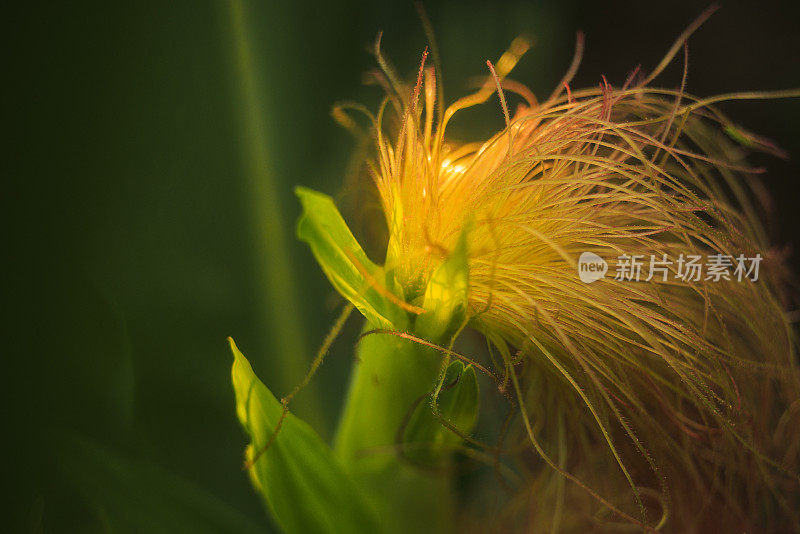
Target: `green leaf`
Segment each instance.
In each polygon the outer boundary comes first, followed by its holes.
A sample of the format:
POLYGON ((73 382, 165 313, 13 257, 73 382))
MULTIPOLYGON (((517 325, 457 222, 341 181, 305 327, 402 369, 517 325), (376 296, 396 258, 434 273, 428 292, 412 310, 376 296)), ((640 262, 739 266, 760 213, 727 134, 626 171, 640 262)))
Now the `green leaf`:
MULTIPOLYGON (((479 391, 475 369, 471 366, 466 366, 460 361, 454 361, 447 369, 443 388, 439 395, 437 405, 440 416, 461 433, 468 434, 476 423, 479 407, 479 391)), ((461 436, 449 429, 433 415, 432 408, 427 399, 415 409, 404 434, 407 455, 417 461, 428 464, 436 464, 457 445, 462 441, 461 436)))
MULTIPOLYGON (((380 532, 375 514, 364 496, 341 467, 330 448, 308 424, 291 414, 287 414, 277 436, 269 448, 256 461, 249 473, 256 487, 263 495, 269 509, 279 526, 288 534, 326 533, 380 532)), ((283 411, 283 406, 255 375, 248 361, 237 348, 233 340, 228 338, 234 357, 232 379, 236 397, 236 410, 240 421, 252 440, 247 458, 252 458, 252 451, 261 451, 271 438, 283 411)))
POLYGON ((368 258, 360 245, 353 235, 330 197, 306 188, 298 187, 295 191, 303 206, 303 214, 298 222, 297 231, 298 238, 309 244, 315 257, 332 284, 340 293, 357 307, 370 323, 389 329, 404 330, 408 321, 406 313, 398 306, 376 289, 376 285, 380 285, 402 298, 402 290, 397 287, 392 276, 387 276, 383 269, 368 258))
POLYGON ((418 335, 435 342, 440 342, 448 336, 453 334, 465 318, 467 309, 469 280, 467 235, 469 231, 468 224, 461 234, 454 250, 444 263, 436 270, 427 285, 423 302, 423 306, 426 312, 418 317, 415 326, 415 330, 418 335))

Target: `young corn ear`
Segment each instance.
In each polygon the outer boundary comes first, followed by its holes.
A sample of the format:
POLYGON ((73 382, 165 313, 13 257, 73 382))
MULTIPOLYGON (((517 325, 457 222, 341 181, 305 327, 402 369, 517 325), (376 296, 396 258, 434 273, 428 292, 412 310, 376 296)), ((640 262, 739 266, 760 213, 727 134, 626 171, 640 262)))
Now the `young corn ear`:
MULTIPOLYGON (((367 318, 332 456, 315 443, 313 456, 347 487, 355 486, 351 520, 380 517, 378 531, 583 532, 591 529, 683 532, 800 530, 800 390, 795 333, 783 309, 786 268, 767 240, 756 199, 758 172, 743 159, 743 149, 779 150, 735 125, 713 105, 726 100, 798 97, 800 92, 738 93, 703 99, 686 92, 686 69, 679 89, 664 89, 652 83, 682 49, 686 60, 686 39, 711 12, 706 12, 685 31, 651 75, 634 74, 619 88, 603 80, 598 87, 574 90, 568 85, 579 63, 583 42, 579 35, 575 60, 561 84, 543 101, 508 75, 529 44, 518 38, 496 63, 488 62, 489 74, 479 91, 443 108, 441 86, 425 52, 415 85, 404 85, 375 46, 382 72, 374 74, 388 93, 375 116, 356 104, 337 106, 334 115, 351 129, 355 123, 344 111, 355 108, 369 116, 373 151, 367 164, 388 232, 385 263, 380 266, 369 259, 328 197, 302 188, 296 191, 305 210, 297 229, 335 288, 367 318), (665 263, 662 274, 641 282, 625 277, 603 276, 588 284, 578 274, 579 259, 586 253, 609 261, 611 273, 624 267, 613 258, 745 257, 763 259, 758 281, 682 276, 680 262, 665 263), (456 450, 491 465, 511 493, 501 511, 458 505, 452 469, 456 450), (485 141, 455 142, 445 132, 454 115, 498 95, 506 126, 485 141), (504 409, 479 414, 497 433, 489 443, 470 435, 479 415, 477 371, 492 380, 504 409), (455 340, 467 325, 483 334, 490 348, 486 363, 472 360, 452 350, 455 340), (505 93, 518 95, 522 100, 512 113, 505 93)), ((312 469, 302 468, 297 480, 270 478, 257 462, 278 462, 280 453, 265 447, 298 439, 278 433, 289 406, 271 399, 274 433, 256 432, 249 464, 265 496, 288 490, 314 504, 319 496, 302 488, 322 488, 312 469)), ((278 519, 292 511, 270 506, 278 519)))
MULTIPOLYGON (((703 99, 685 92, 686 73, 679 89, 655 87, 652 82, 681 49, 702 18, 682 35, 656 70, 647 77, 635 73, 619 88, 603 80, 599 87, 573 90, 568 86, 581 52, 561 85, 541 102, 526 87, 505 77, 528 46, 520 39, 493 65, 481 89, 441 111, 435 70, 422 64, 416 86, 402 84, 375 47, 388 95, 372 120, 373 156, 368 165, 389 234, 384 272, 391 273, 398 297, 416 305, 426 300, 439 270, 468 237, 466 323, 483 333, 500 357, 488 371, 519 411, 505 444, 471 444, 490 454, 513 457, 526 479, 508 512, 510 525, 524 524, 535 532, 547 528, 581 531, 597 520, 684 532, 703 529, 712 521, 722 529, 799 529, 800 380, 797 367, 795 334, 783 310, 784 265, 767 240, 756 199, 758 170, 748 167, 741 147, 778 151, 737 127, 713 105, 724 100, 796 97, 800 92, 738 93, 703 99), (577 261, 585 251, 609 260, 624 255, 651 258, 723 255, 763 258, 759 281, 680 278, 674 261, 663 275, 642 283, 609 276, 590 285, 578 278, 577 261), (455 113, 487 101, 494 94, 499 95, 507 126, 486 141, 456 142, 447 138, 446 127, 455 113), (516 93, 523 100, 512 115, 504 93, 516 93)), ((416 325, 437 313, 424 305, 416 325)))

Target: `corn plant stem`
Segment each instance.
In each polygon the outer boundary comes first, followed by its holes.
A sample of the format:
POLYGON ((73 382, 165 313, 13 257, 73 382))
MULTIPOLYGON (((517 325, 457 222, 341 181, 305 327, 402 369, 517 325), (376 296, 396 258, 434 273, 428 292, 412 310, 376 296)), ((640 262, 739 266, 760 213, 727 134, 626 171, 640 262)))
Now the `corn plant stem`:
MULTIPOLYGON (((435 350, 392 335, 371 335, 363 338, 358 347, 349 389, 335 443, 335 452, 346 467, 370 496, 381 518, 386 533, 431 532, 448 532, 452 530, 454 506, 452 484, 446 470, 438 471, 424 470, 403 459, 397 443, 398 430, 403 424, 410 410, 421 397, 431 392, 435 387, 441 364, 441 357, 435 350)), ((373 329, 368 324, 365 331, 373 329)))

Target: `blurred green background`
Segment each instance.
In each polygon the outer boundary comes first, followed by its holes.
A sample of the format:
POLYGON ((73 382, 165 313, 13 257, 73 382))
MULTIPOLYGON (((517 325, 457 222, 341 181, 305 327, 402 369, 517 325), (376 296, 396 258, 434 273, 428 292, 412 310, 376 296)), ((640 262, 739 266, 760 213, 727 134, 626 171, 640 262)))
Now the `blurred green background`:
MULTIPOLYGON (((302 184, 334 195, 339 194, 354 143, 329 117, 333 102, 351 98, 375 107, 381 96, 378 88, 361 86, 362 73, 375 66, 367 48, 382 28, 384 49, 404 74, 413 78, 426 39, 411 2, 220 2, 36 3, 5 15, 4 97, 7 137, 4 167, 6 310, 3 404, 4 522, 11 532, 270 532, 269 520, 240 466, 245 439, 235 418, 226 336, 232 335, 266 384, 281 396, 297 383, 336 314, 339 302, 307 250, 294 239, 293 225, 299 211, 291 189, 302 184)), ((706 6, 697 2, 504 2, 451 1, 425 3, 441 46, 446 94, 450 100, 466 91, 468 77, 484 74, 486 58, 497 58, 516 34, 530 33, 537 41, 513 76, 547 95, 569 64, 576 29, 587 32, 587 52, 575 85, 597 84, 604 73, 617 86, 637 63, 650 70, 685 26, 706 6)), ((702 95, 738 90, 800 87, 800 39, 790 1, 726 4, 690 41, 689 91, 702 95)), ((344 392, 358 323, 353 319, 309 389, 293 408, 330 438, 344 392)), ((800 158, 800 101, 727 104, 722 108, 748 128, 774 139, 800 158)), ((775 215, 769 220, 778 244, 796 244, 798 163, 756 156, 753 160, 770 168, 766 186, 773 192, 775 215)), ((491 105, 477 112, 473 127, 487 131, 503 126, 500 111, 491 105)), ((673 68, 662 82, 677 87, 680 69, 673 68)))

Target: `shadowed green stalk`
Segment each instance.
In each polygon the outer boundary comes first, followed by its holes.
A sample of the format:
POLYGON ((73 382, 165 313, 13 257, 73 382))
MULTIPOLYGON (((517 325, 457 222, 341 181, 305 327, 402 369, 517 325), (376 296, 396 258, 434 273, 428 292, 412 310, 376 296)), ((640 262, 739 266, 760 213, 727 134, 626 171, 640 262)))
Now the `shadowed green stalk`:
MULTIPOLYGON (((301 324, 296 285, 289 262, 290 257, 279 193, 269 154, 270 141, 264 97, 267 89, 259 82, 251 45, 252 41, 246 19, 246 9, 241 0, 233 0, 226 3, 233 40, 231 48, 235 70, 235 80, 239 106, 239 121, 241 128, 243 174, 245 179, 247 200, 256 238, 253 247, 261 295, 257 300, 262 309, 259 314, 269 336, 268 345, 277 351, 269 356, 269 362, 281 362, 270 367, 278 377, 277 386, 287 391, 296 384, 305 371, 305 366, 310 354, 301 324)), ((315 425, 322 423, 317 401, 312 392, 306 392, 302 400, 303 410, 315 425)))

